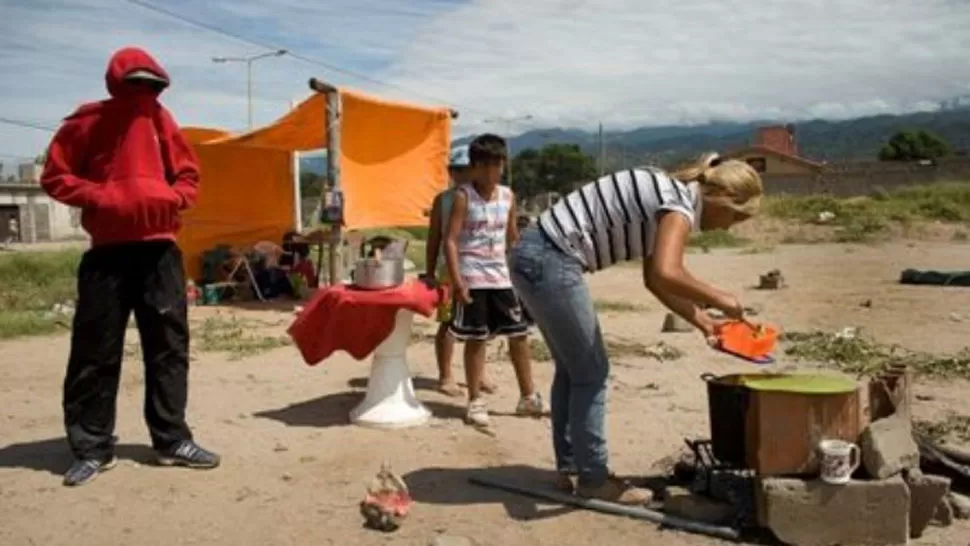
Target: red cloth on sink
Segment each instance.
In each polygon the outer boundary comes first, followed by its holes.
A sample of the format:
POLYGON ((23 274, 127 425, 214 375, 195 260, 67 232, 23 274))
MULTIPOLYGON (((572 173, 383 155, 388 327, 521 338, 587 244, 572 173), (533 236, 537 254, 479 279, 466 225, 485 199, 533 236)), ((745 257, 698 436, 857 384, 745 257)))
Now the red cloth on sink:
POLYGON ((443 297, 448 297, 443 287, 430 287, 423 282, 414 279, 395 288, 384 290, 361 290, 348 285, 339 285, 318 290, 288 329, 288 333, 300 351, 306 363, 311 366, 319 363, 338 350, 344 350, 359 361, 373 352, 393 331, 397 310, 406 309, 429 317, 443 297))

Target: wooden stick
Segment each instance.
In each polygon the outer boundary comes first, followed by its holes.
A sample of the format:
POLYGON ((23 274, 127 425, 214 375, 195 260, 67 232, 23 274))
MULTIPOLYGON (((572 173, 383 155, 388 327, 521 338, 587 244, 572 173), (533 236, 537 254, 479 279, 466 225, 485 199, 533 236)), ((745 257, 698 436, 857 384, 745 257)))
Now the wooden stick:
POLYGON ((311 90, 321 93, 329 93, 337 91, 337 88, 333 86, 315 78, 311 78, 309 81, 309 86, 311 90))

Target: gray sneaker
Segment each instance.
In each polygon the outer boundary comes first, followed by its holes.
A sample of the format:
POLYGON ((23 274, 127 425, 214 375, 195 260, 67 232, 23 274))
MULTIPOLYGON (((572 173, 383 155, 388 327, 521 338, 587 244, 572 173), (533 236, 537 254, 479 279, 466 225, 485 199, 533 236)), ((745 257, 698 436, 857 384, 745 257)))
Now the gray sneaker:
POLYGON ((201 447, 193 441, 189 440, 185 440, 178 443, 168 449, 158 453, 158 464, 164 466, 178 466, 199 469, 209 469, 218 467, 221 461, 220 456, 201 447))
POLYGON ((518 403, 515 412, 517 416, 539 418, 548 416, 549 410, 540 394, 536 392, 532 394, 521 398, 518 403))
POLYGON ((94 480, 100 473, 111 469, 115 467, 117 463, 117 459, 113 456, 106 461, 94 459, 88 459, 76 460, 67 471, 64 476, 63 483, 66 486, 72 487, 84 485, 94 480))

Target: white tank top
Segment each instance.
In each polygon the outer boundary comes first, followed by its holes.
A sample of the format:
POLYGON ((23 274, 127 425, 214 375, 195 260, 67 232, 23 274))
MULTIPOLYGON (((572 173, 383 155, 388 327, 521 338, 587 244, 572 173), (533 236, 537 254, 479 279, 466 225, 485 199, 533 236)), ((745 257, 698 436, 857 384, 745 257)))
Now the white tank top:
POLYGON ((458 247, 460 273, 466 286, 471 289, 498 289, 511 288, 511 284, 506 255, 506 244, 509 214, 512 204, 512 191, 504 186, 497 186, 495 195, 491 201, 487 201, 481 197, 472 184, 466 184, 458 189, 466 195, 468 204, 466 217, 459 236, 458 247))

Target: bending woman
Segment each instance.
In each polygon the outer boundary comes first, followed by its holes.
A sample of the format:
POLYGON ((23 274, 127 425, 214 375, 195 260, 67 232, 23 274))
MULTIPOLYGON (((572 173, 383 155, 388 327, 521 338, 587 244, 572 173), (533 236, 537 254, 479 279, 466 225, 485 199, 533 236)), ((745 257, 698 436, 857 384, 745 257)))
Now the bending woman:
POLYGON ((706 305, 722 310, 729 318, 741 318, 744 310, 738 298, 696 278, 684 267, 684 252, 692 230, 725 229, 756 214, 764 188, 759 175, 748 163, 722 159, 710 152, 693 165, 670 174, 651 168, 624 171, 603 177, 567 195, 540 216, 538 225, 525 230, 510 256, 512 282, 551 351, 556 367, 551 396, 553 441, 560 487, 573 489, 573 476, 578 476, 575 492, 582 496, 626 504, 641 504, 649 499, 649 493, 626 484, 609 473, 605 433, 605 404, 610 363, 584 273, 602 270, 620 262, 642 259, 644 285, 666 306, 695 326, 710 342, 718 324, 700 308, 706 305))

